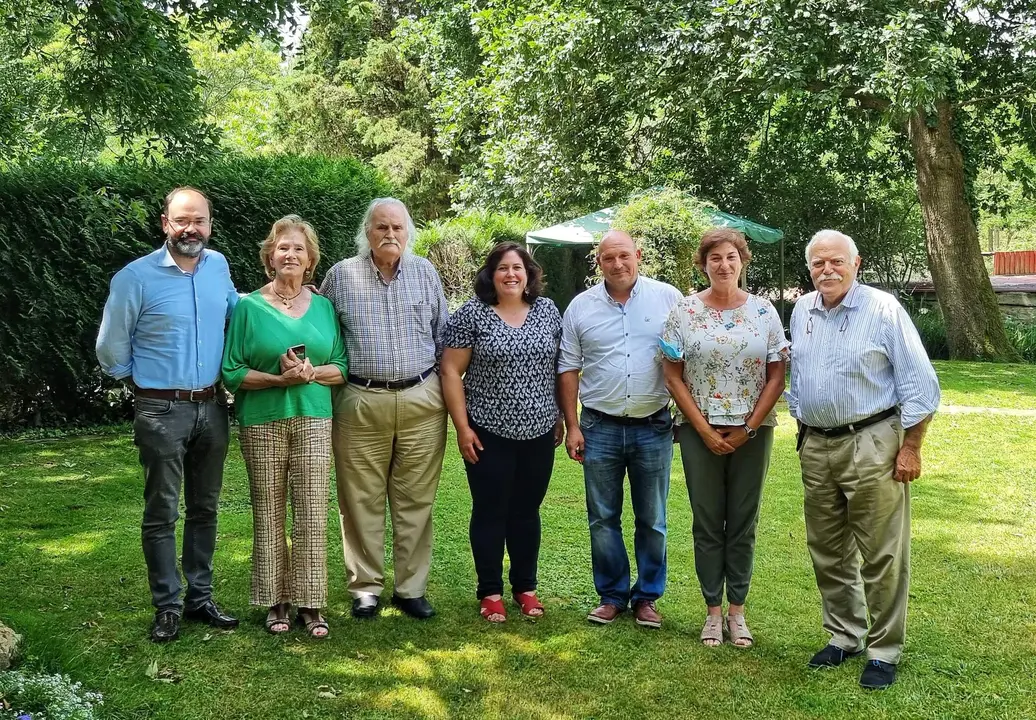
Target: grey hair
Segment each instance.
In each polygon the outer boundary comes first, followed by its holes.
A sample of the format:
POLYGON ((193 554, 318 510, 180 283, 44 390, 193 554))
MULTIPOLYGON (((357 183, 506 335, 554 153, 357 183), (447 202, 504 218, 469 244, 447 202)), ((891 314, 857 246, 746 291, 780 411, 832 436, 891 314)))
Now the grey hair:
POLYGON ((808 242, 805 248, 805 258, 808 267, 811 259, 811 252, 816 243, 826 240, 841 240, 847 243, 849 251, 849 256, 848 260, 850 265, 854 265, 856 260, 859 256, 859 252, 856 244, 852 238, 847 235, 836 230, 828 229, 824 229, 815 233, 808 242))
POLYGON ((367 234, 371 226, 373 212, 379 207, 385 205, 396 205, 402 208, 406 218, 407 232, 407 237, 404 249, 404 253, 413 253, 413 241, 416 236, 416 229, 407 207, 401 200, 391 197, 383 197, 372 200, 367 209, 354 240, 357 257, 369 254, 371 249, 367 234))

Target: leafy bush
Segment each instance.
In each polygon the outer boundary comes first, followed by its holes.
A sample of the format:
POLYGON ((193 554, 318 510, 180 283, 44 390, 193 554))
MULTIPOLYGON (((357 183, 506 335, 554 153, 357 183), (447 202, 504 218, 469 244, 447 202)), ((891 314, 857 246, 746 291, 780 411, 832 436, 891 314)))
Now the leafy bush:
POLYGON ((666 282, 685 292, 702 282, 703 277, 693 264, 693 257, 703 233, 714 225, 707 211, 709 205, 676 189, 665 189, 644 194, 633 200, 617 212, 611 227, 627 232, 637 240, 642 251, 640 272, 647 276, 666 282))
POLYGON ((415 239, 414 251, 430 260, 439 272, 450 308, 455 309, 473 296, 474 277, 486 256, 495 245, 501 242, 515 242, 524 244, 526 233, 539 227, 535 218, 522 215, 508 215, 476 210, 468 212, 454 218, 432 221, 419 230, 415 239))
POLYGON ((123 396, 110 393, 116 385, 100 373, 94 353, 96 334, 111 276, 125 264, 161 245, 160 217, 164 195, 175 185, 193 185, 205 191, 212 200, 214 224, 211 245, 227 256, 238 290, 251 291, 266 282, 258 257, 258 246, 276 219, 295 212, 313 224, 320 236, 323 259, 318 275, 353 250, 353 236, 369 201, 389 190, 372 170, 354 161, 334 161, 317 158, 264 157, 203 164, 87 166, 41 163, 0 172, 0 357, 7 371, 0 378, 0 428, 22 425, 84 424, 106 422, 127 416, 123 396))
POLYGON ((74 682, 65 675, 37 675, 19 671, 0 672, 0 718, 16 718, 29 717, 33 720, 94 720, 97 716, 94 711, 98 706, 103 705, 103 697, 98 693, 82 691, 81 683, 74 682))
MULTIPOLYGON (((938 306, 912 305, 908 303, 906 306, 930 358, 935 359, 949 359, 949 351, 944 320, 938 306)), ((1006 315, 1005 328, 1009 341, 1027 363, 1036 363, 1036 323, 1021 321, 1006 315)))

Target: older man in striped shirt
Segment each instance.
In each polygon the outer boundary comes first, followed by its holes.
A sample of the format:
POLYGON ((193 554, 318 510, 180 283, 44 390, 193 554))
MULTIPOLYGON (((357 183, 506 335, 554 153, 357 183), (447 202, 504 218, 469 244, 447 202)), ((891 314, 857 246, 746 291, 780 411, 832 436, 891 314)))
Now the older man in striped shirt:
POLYGON ((920 451, 926 428, 940 401, 938 380, 910 318, 892 295, 855 282, 861 259, 853 239, 835 230, 821 230, 807 243, 806 258, 816 291, 799 298, 791 318, 792 368, 788 402, 791 413, 799 423, 799 451, 804 485, 807 541, 823 603, 823 626, 831 636, 829 644, 809 661, 812 668, 834 667, 866 649, 868 661, 859 682, 866 689, 881 689, 893 684, 904 643, 909 580, 910 516, 910 483, 921 475, 920 451))

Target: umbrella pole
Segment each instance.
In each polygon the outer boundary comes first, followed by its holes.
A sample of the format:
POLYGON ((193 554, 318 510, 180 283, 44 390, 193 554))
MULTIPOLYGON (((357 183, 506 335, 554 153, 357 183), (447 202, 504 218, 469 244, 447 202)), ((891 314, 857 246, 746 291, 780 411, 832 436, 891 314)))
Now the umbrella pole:
POLYGON ((785 315, 785 247, 783 235, 779 242, 779 281, 780 285, 779 290, 780 315, 783 323, 785 315))

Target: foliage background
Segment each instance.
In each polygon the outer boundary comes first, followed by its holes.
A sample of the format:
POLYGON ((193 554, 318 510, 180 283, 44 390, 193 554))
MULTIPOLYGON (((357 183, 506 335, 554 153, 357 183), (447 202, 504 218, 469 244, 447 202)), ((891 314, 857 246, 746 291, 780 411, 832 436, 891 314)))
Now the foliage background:
POLYGON ((8 369, 0 378, 0 427, 18 424, 88 424, 122 417, 125 408, 108 404, 105 391, 113 385, 99 373, 94 350, 97 329, 111 276, 128 262, 160 246, 162 236, 159 219, 165 192, 178 185, 194 185, 208 194, 213 204, 212 247, 226 254, 238 290, 251 291, 266 282, 258 257, 258 246, 276 219, 295 212, 313 224, 320 238, 324 259, 317 278, 335 261, 352 253, 355 230, 371 198, 388 193, 388 187, 374 171, 356 161, 275 157, 226 160, 220 163, 92 166, 42 162, 0 173, 0 302, 0 361, 8 369))

